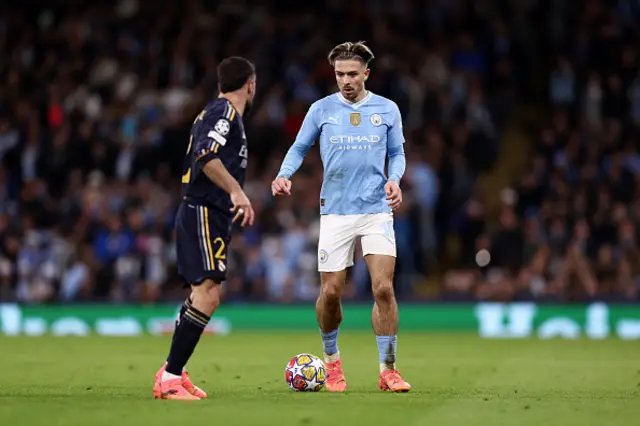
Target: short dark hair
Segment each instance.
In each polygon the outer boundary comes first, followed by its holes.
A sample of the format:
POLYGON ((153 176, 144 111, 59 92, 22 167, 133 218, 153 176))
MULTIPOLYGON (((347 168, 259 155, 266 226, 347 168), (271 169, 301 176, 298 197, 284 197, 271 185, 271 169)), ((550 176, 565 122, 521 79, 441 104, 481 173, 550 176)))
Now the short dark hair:
POLYGON ((366 45, 364 41, 357 42, 348 42, 342 43, 334 47, 329 54, 327 59, 332 66, 334 66, 337 60, 342 60, 359 59, 367 66, 374 57, 375 57, 371 49, 366 45))
POLYGON ((241 89, 247 82, 247 81, 256 75, 255 66, 248 60, 244 58, 235 56, 233 57, 229 57, 220 62, 217 68, 218 81, 221 93, 228 93, 241 89))

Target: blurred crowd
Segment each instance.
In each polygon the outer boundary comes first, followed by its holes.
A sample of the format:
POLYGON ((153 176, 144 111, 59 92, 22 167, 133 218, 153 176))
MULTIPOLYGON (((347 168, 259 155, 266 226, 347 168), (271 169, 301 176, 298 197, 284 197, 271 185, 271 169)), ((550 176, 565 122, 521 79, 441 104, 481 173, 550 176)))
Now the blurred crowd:
POLYGON ((505 189, 501 195, 502 204, 496 227, 485 226, 481 202, 472 198, 468 204, 462 233, 469 248, 457 268, 448 273, 445 286, 447 297, 458 299, 573 301, 603 300, 619 302, 640 300, 640 154, 640 26, 640 3, 629 1, 610 2, 586 1, 581 9, 568 2, 553 2, 554 13, 548 20, 548 39, 552 53, 546 62, 544 111, 535 125, 527 129, 533 141, 529 165, 512 187, 505 189), (486 248, 491 254, 491 264, 479 271, 475 263, 475 252, 486 248))
MULTIPOLYGON (((335 91, 335 80, 325 55, 336 43, 365 39, 376 54, 367 88, 396 101, 403 115, 408 168, 402 183, 405 201, 395 220, 398 255, 396 286, 399 298, 414 299, 422 282, 436 271, 450 233, 460 236, 465 252, 443 281, 442 298, 512 299, 519 297, 570 297, 569 286, 592 296, 602 291, 635 298, 636 218, 640 218, 640 205, 635 200, 635 171, 640 164, 636 151, 640 106, 640 80, 636 77, 638 45, 636 2, 588 1, 578 10, 572 1, 410 0, 328 1, 296 6, 284 1, 200 0, 145 2, 139 0, 48 2, 34 9, 14 0, 5 2, 0 25, 0 300, 31 302, 124 301, 158 301, 184 297, 175 270, 174 216, 179 202, 181 167, 191 123, 205 102, 217 95, 216 64, 227 55, 243 55, 254 62, 258 71, 258 93, 254 109, 245 119, 250 149, 246 191, 257 212, 257 226, 236 232, 230 251, 229 278, 224 290, 227 302, 314 300, 318 291, 317 244, 322 166, 316 145, 293 180, 293 196, 273 199, 268 188, 312 101, 335 91), (530 169, 506 192, 497 227, 493 226, 475 189, 475 179, 495 166, 503 132, 517 106, 539 100, 550 116, 530 131, 537 138, 530 169), (488 248, 493 258, 488 268, 478 269, 473 258, 479 248, 488 248), (540 77, 546 81, 548 98, 538 97, 540 77)), ((360 252, 344 294, 349 299, 367 298, 371 288, 360 252)))

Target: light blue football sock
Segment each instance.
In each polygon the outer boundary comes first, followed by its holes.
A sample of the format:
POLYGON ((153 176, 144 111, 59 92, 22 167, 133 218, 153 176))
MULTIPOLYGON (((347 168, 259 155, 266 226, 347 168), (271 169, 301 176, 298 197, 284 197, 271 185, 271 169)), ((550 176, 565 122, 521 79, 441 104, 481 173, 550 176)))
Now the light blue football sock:
POLYGON ((376 336, 376 339, 379 352, 379 360, 381 369, 395 369, 397 339, 397 335, 393 335, 391 336, 376 336))
POLYGON ((338 353, 338 345, 337 341, 339 329, 337 329, 326 333, 321 331, 321 334, 324 354, 329 355, 333 355, 338 353))

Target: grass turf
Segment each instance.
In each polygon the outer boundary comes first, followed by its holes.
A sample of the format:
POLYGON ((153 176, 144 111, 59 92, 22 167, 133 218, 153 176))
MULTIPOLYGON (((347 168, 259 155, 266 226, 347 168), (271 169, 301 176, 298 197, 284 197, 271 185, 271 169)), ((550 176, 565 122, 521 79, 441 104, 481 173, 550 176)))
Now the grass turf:
POLYGON ((223 425, 369 425, 383 423, 401 426, 428 425, 543 425, 631 425, 640 422, 640 343, 616 340, 591 341, 485 340, 469 335, 401 334, 399 340, 399 368, 414 388, 408 395, 383 393, 377 389, 378 363, 375 338, 367 333, 342 333, 339 342, 349 388, 347 394, 315 393, 294 393, 285 386, 283 370, 290 357, 301 352, 322 353, 318 333, 304 333, 236 333, 226 337, 204 336, 189 366, 193 381, 209 392, 210 399, 188 403, 152 400, 152 380, 169 346, 169 337, 112 338, 0 337, 0 423, 34 425, 164 425, 192 423, 223 425))

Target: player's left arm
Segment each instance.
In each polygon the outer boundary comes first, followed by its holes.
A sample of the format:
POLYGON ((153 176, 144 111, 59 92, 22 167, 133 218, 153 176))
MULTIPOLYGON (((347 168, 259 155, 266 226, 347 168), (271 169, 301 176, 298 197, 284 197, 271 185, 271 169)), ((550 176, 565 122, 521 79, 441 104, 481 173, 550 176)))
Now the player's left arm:
POLYGON ((233 206, 232 211, 236 214, 233 221, 237 221, 241 215, 245 215, 241 226, 252 225, 254 220, 254 212, 250 202, 239 183, 228 171, 221 160, 221 155, 227 147, 228 139, 232 129, 234 112, 230 118, 220 117, 214 120, 205 121, 195 143, 195 162, 194 167, 197 171, 205 174, 211 181, 230 195, 233 206))
POLYGON ((213 160, 220 160, 221 155, 227 147, 229 137, 232 130, 233 122, 229 119, 223 116, 218 117, 217 115, 211 114, 198 119, 203 119, 200 130, 195 136, 193 141, 194 151, 194 172, 198 173, 203 171, 206 165, 213 160))
POLYGON ((402 202, 402 193, 399 185, 406 168, 406 160, 403 146, 405 141, 403 133, 402 118, 397 105, 393 104, 392 117, 391 124, 388 129, 387 140, 387 152, 389 160, 388 169, 389 178, 385 186, 385 190, 389 204, 393 210, 397 209, 402 202))

